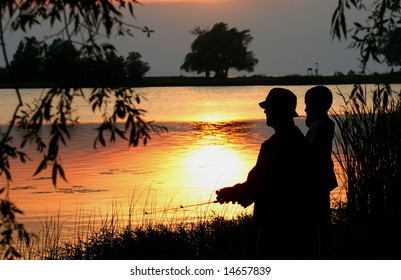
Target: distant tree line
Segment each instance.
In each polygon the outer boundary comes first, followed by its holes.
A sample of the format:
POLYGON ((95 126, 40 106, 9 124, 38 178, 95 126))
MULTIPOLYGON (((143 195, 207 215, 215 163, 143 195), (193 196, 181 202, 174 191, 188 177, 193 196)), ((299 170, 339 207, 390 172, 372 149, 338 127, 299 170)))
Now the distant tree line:
POLYGON ((101 86, 107 83, 107 85, 118 85, 132 81, 136 81, 141 80, 150 69, 148 63, 142 61, 142 55, 134 51, 130 52, 126 58, 117 55, 113 48, 106 51, 102 57, 95 57, 78 51, 70 40, 56 39, 49 45, 45 45, 34 37, 29 37, 20 42, 18 47, 11 60, 9 69, 2 67, 0 69, 0 83, 12 83, 11 76, 17 77, 19 83, 47 83, 56 84, 61 86, 65 84, 79 86, 91 85, 101 86), (13 75, 9 75, 8 71, 12 71, 13 75))

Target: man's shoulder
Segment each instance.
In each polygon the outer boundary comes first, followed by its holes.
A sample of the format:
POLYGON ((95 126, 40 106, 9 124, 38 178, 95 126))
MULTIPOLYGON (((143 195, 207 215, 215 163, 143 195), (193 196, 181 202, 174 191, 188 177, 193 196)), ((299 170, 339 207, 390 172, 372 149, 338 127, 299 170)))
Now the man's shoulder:
POLYGON ((262 144, 262 148, 276 147, 277 146, 287 145, 294 142, 299 143, 307 143, 306 137, 305 136, 300 129, 296 126, 293 126, 295 127, 291 129, 285 133, 276 133, 274 134, 262 144))
POLYGON ((274 134, 262 143, 261 148, 261 150, 271 149, 278 145, 281 142, 277 134, 276 133, 274 134))
POLYGON ((274 140, 274 135, 272 136, 263 142, 261 146, 263 149, 263 147, 267 147, 271 145, 273 142, 274 144, 275 138, 274 140))

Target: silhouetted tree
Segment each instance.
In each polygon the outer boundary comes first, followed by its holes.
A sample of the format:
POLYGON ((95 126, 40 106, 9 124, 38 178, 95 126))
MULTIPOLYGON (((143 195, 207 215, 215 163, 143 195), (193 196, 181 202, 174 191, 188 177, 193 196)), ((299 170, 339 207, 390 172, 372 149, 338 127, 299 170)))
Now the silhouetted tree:
MULTIPOLYGON (((11 63, 11 67, 18 75, 19 82, 39 82, 53 84, 60 86, 69 85, 79 86, 86 85, 96 86, 111 85, 117 86, 122 84, 127 81, 127 77, 131 80, 140 80, 150 69, 149 65, 141 60, 142 56, 137 52, 130 52, 126 59, 122 56, 118 56, 114 50, 110 49, 101 56, 90 56, 84 55, 79 52, 71 41, 57 38, 48 47, 46 44, 40 45, 36 37, 31 37, 20 42, 18 50, 17 50, 11 63)), ((3 74, 0 82, 8 82, 5 68, 3 68, 3 74)))
POLYGON ((258 62, 253 53, 253 52, 246 50, 253 39, 249 30, 238 31, 236 28, 229 29, 227 23, 216 23, 211 30, 196 28, 191 33, 197 36, 191 46, 191 52, 187 54, 181 69, 190 72, 205 73, 206 77, 209 77, 211 72, 215 72, 215 77, 220 78, 227 78, 229 69, 233 68, 239 71, 253 72, 255 66, 258 62))
POLYGON ((10 65, 10 69, 21 81, 30 82, 34 82, 38 80, 43 72, 43 51, 42 47, 36 37, 30 37, 20 42, 18 47, 14 55, 10 65))
POLYGON ((122 84, 126 79, 125 63, 125 59, 121 56, 117 56, 117 54, 113 51, 105 53, 105 54, 103 59, 98 59, 91 70, 93 72, 92 77, 95 77, 95 83, 101 86, 112 85, 116 86, 122 84))
POLYGON ((44 71, 46 74, 45 78, 46 80, 63 84, 70 85, 68 84, 78 85, 81 81, 80 71, 77 71, 80 61, 80 55, 71 41, 65 40, 59 38, 54 40, 47 50, 43 59, 44 61, 44 71))
POLYGON ((128 78, 134 80, 139 80, 143 78, 146 73, 150 70, 149 64, 147 63, 142 61, 142 57, 140 53, 136 52, 130 52, 127 57, 125 62, 126 64, 128 78))

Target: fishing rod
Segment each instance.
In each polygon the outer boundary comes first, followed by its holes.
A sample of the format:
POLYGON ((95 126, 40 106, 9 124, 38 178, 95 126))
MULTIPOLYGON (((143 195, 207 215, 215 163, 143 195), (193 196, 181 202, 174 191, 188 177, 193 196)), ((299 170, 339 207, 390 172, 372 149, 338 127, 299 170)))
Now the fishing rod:
POLYGON ((211 204, 218 203, 220 202, 216 200, 214 201, 209 201, 195 204, 185 205, 181 205, 177 207, 167 209, 159 210, 151 212, 144 211, 145 216, 146 215, 149 215, 161 212, 174 211, 175 211, 187 208, 194 207, 211 204))

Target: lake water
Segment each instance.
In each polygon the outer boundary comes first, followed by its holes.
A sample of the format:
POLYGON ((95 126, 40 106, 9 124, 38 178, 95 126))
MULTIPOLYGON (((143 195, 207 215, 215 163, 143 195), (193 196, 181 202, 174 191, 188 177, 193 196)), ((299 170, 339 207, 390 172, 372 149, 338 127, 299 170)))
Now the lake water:
MULTIPOLYGON (((164 222, 189 221, 220 215, 230 216, 253 211, 250 207, 245 210, 238 206, 214 204, 203 204, 214 200, 216 189, 245 181, 248 172, 254 165, 261 143, 272 134, 273 130, 265 125, 263 110, 259 108, 258 102, 264 100, 271 86, 241 86, 239 87, 186 87, 140 88, 135 91, 146 96, 148 101, 141 103, 140 107, 147 110, 146 119, 168 127, 169 132, 161 135, 152 135, 152 139, 146 147, 127 148, 127 142, 119 141, 104 148, 93 149, 93 142, 95 138, 95 124, 101 120, 98 116, 94 116, 85 102, 79 101, 77 106, 81 124, 73 128, 72 139, 62 151, 62 164, 66 172, 68 182, 59 181, 57 188, 53 187, 50 177, 50 171, 46 170, 34 177, 32 176, 38 165, 40 158, 35 152, 29 153, 33 161, 23 164, 17 161, 12 161, 12 172, 13 180, 10 184, 11 198, 25 213, 20 220, 33 230, 37 230, 55 216, 60 221, 66 231, 75 232, 77 227, 83 227, 88 223, 94 224, 102 220, 116 216, 124 224, 130 222, 135 224, 164 222)), ((12 90, 0 89, 0 123, 6 123, 11 115, 17 99, 12 90)), ((300 116, 295 123, 306 133, 304 122, 304 93, 310 86, 288 86, 298 97, 297 111, 300 116)), ((336 93, 340 90, 344 93, 351 92, 352 84, 342 86, 330 86, 334 94, 333 108, 338 110, 342 104, 341 99, 336 93)), ((30 103, 42 91, 35 89, 22 89, 25 102, 30 103)), ((1 186, 7 184, 2 176, 1 186)))

